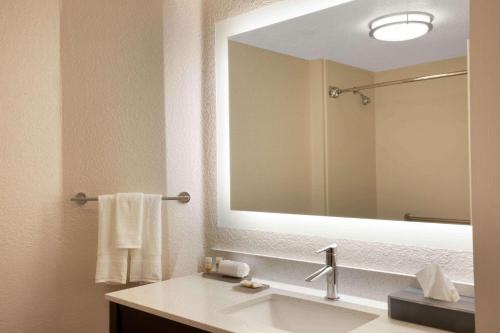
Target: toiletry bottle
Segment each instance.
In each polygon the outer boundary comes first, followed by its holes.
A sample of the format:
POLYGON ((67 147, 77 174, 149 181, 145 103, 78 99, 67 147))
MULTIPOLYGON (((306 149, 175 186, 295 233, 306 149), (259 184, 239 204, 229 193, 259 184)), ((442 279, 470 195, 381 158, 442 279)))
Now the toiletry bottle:
POLYGON ((212 257, 205 257, 204 262, 203 271, 206 273, 210 273, 212 270, 212 257))
POLYGON ((216 271, 218 271, 219 267, 220 264, 223 259, 223 257, 216 257, 215 259, 216 271))

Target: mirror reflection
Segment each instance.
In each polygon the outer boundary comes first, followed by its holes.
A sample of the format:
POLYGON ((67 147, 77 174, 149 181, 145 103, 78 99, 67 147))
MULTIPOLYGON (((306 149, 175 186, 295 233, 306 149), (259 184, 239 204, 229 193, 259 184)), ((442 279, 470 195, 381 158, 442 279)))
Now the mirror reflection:
POLYGON ((468 0, 399 1, 395 0, 356 0, 345 4, 231 37, 229 44, 231 190, 231 209, 235 210, 395 220, 418 220, 449 223, 469 223, 468 116, 467 61, 468 17, 468 0))

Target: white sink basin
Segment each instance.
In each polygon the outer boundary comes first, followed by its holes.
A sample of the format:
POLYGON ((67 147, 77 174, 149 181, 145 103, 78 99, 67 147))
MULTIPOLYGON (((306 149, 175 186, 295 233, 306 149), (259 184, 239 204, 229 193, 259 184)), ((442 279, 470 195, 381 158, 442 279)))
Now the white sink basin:
POLYGON ((232 317, 236 317, 245 321, 264 325, 289 332, 300 333, 325 332, 346 333, 375 319, 379 316, 378 315, 336 306, 334 301, 330 304, 319 302, 277 294, 270 294, 265 296, 235 305, 222 311, 232 317))

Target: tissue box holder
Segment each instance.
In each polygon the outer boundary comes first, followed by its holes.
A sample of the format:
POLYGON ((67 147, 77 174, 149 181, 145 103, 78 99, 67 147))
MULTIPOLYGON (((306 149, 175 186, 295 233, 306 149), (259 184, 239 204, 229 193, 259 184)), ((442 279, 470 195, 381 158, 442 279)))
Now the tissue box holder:
POLYGON ((474 298, 462 296, 460 301, 455 303, 424 298, 422 290, 414 288, 409 288, 393 293, 388 296, 388 309, 390 318, 449 331, 460 333, 471 333, 475 332, 474 306, 474 298))

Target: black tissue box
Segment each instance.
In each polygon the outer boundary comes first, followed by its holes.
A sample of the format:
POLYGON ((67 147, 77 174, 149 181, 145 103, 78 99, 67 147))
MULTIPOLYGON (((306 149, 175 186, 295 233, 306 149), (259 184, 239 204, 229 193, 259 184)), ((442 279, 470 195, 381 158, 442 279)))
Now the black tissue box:
POLYGON ((458 333, 471 333, 475 332, 475 320, 474 316, 475 310, 474 298, 461 296, 461 300, 455 303, 430 299, 424 297, 422 290, 414 288, 409 288, 393 293, 388 296, 388 309, 390 318, 413 323, 458 333))

